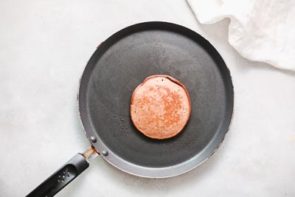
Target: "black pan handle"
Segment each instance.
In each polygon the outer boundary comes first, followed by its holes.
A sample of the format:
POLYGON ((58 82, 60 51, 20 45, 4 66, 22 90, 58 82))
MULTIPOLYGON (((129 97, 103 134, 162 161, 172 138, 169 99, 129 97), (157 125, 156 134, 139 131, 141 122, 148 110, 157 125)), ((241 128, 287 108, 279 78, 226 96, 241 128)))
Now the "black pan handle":
POLYGON ((85 158, 82 154, 76 154, 73 158, 69 160, 66 164, 47 179, 42 183, 35 189, 30 193, 26 196, 29 197, 52 197, 72 181, 86 169, 88 168, 89 164, 85 158))

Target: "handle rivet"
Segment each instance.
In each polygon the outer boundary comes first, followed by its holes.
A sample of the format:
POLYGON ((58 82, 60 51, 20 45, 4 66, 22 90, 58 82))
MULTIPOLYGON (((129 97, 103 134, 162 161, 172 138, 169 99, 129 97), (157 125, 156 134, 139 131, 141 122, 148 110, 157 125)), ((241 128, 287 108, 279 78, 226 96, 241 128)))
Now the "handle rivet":
POLYGON ((97 141, 96 137, 95 136, 91 136, 90 139, 92 143, 96 143, 97 141))
POLYGON ((108 155, 108 151, 104 150, 102 151, 102 155, 107 156, 108 155))

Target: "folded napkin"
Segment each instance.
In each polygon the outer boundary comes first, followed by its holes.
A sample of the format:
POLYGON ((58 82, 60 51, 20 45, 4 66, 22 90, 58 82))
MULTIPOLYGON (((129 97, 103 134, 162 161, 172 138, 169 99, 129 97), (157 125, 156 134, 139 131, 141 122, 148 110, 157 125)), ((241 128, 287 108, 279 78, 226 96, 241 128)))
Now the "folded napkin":
POLYGON ((228 41, 242 56, 251 60, 266 62, 276 67, 295 71, 295 0, 187 0, 187 2, 195 14, 200 23, 209 24, 219 21, 225 18, 230 18, 228 41))

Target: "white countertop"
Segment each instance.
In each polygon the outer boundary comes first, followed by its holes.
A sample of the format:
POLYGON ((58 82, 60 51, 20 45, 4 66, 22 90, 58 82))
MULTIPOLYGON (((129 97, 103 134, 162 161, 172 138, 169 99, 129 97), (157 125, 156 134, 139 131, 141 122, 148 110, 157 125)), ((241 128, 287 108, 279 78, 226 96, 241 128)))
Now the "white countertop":
POLYGON ((208 39, 222 55, 232 74, 235 93, 234 115, 230 129, 220 149, 205 164, 190 172, 174 178, 157 180, 140 178, 129 175, 114 168, 98 157, 91 161, 90 168, 56 196, 66 197, 93 196, 149 196, 171 197, 176 196, 252 196, 262 197, 295 196, 295 155, 295 73, 275 69, 263 63, 251 62, 243 58, 230 47, 227 41, 227 20, 213 25, 199 25, 183 0, 169 0, 159 1, 153 0, 103 1, 53 0, 49 1, 31 0, 23 1, 11 0, 0 2, 0 155, 0 197, 14 197, 23 196, 33 189, 75 154, 85 150, 89 144, 79 121, 77 102, 79 79, 86 64, 96 47, 110 35, 124 27, 135 23, 154 20, 174 22, 193 29, 208 39))

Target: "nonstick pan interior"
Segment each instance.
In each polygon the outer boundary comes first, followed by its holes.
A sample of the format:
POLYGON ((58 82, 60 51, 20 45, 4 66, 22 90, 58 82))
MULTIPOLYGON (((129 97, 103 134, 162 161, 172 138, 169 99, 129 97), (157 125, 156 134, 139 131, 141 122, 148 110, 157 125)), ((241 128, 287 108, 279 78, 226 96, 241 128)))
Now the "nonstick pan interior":
POLYGON ((193 168, 209 157, 223 140, 230 123, 233 107, 233 88, 229 72, 221 57, 211 44, 195 32, 181 26, 169 23, 159 22, 149 22, 131 26, 116 33, 99 46, 88 63, 81 80, 79 96, 79 103, 81 118, 88 137, 99 152, 104 151, 103 157, 109 162, 124 171, 141 176, 152 177, 166 177, 181 174, 193 168), (171 139, 159 141, 148 138, 137 131, 130 119, 130 99, 134 88, 147 77, 156 74, 167 74, 179 80, 187 87, 191 98, 192 112, 189 122, 179 135, 171 139))

